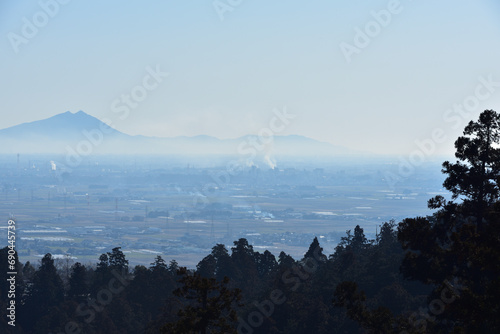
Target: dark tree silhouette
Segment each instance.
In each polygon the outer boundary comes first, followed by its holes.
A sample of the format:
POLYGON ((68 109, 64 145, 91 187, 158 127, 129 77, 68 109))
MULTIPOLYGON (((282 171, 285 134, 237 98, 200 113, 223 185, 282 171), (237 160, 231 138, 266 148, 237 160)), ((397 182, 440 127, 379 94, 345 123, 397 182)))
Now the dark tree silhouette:
POLYGON ((431 217, 420 217, 403 220, 398 229, 398 238, 407 252, 400 268, 405 276, 432 285, 434 290, 429 299, 439 301, 443 308, 437 311, 435 322, 428 324, 437 332, 463 331, 473 333, 500 333, 500 321, 497 314, 500 295, 498 287, 500 280, 500 251, 498 246, 500 242, 499 195, 500 152, 497 148, 500 142, 500 116, 492 110, 485 110, 479 117, 478 122, 471 122, 466 126, 463 137, 459 137, 455 143, 457 162, 453 164, 448 162, 443 163, 443 173, 449 174, 443 185, 452 192, 453 199, 463 199, 460 203, 448 202, 442 197, 435 197, 429 201, 429 208, 441 208, 431 217))
POLYGON ((278 264, 275 257, 272 253, 267 250, 263 253, 256 253, 257 269, 260 276, 261 277, 267 277, 274 273, 278 265, 278 264))
POLYGON ((153 263, 151 263, 151 265, 150 270, 153 272, 159 272, 163 273, 167 271, 168 269, 168 267, 164 259, 159 255, 158 254, 153 263))
POLYGON ((27 329, 31 329, 35 328, 38 321, 46 315, 53 315, 58 313, 57 308, 64 299, 64 289, 62 280, 58 274, 51 254, 46 254, 41 261, 41 265, 34 275, 32 284, 29 289, 27 299, 21 314, 26 317, 26 321, 27 329))
POLYGON ((278 262, 279 266, 283 268, 290 268, 295 264, 295 260, 291 256, 287 254, 283 251, 281 251, 279 255, 278 262))
POLYGON ((179 268, 178 263, 174 258, 173 260, 171 260, 168 266, 168 271, 169 271, 171 275, 176 275, 179 268))
MULTIPOLYGON (((481 226, 484 209, 490 204, 497 200, 499 195, 499 188, 498 183, 500 175, 500 150, 497 145, 500 141, 500 115, 496 112, 492 110, 486 110, 481 113, 477 122, 471 121, 465 128, 463 132, 463 136, 459 137, 455 142, 456 151, 455 155, 458 160, 454 163, 447 161, 443 162, 443 173, 448 174, 447 178, 444 182, 443 186, 452 193, 453 199, 462 197, 464 206, 468 209, 474 212, 478 225, 481 226)), ((437 197, 430 203, 433 208, 443 203, 442 198, 437 197)))
POLYGON ((121 251, 121 247, 116 247, 114 248, 113 248, 111 253, 109 252, 107 253, 109 262, 109 266, 111 270, 115 270, 121 273, 128 273, 129 267, 128 269, 128 264, 129 262, 125 257, 124 253, 121 251))
POLYGON ((89 289, 87 279, 87 270, 80 262, 76 262, 71 269, 71 274, 69 280, 69 286, 68 297, 73 299, 79 302, 81 302, 86 299, 89 292, 89 289))
POLYGON ((197 271, 200 275, 204 277, 211 278, 215 277, 216 273, 216 269, 217 263, 213 255, 209 254, 200 261, 197 265, 197 271))
POLYGON ((161 332, 172 334, 180 333, 185 334, 191 333, 195 334, 222 333, 237 333, 236 328, 237 315, 235 307, 242 306, 239 302, 241 299, 240 289, 228 289, 229 279, 226 277, 222 282, 218 282, 213 278, 206 278, 197 273, 191 273, 184 267, 178 270, 178 274, 182 278, 178 281, 183 285, 174 291, 175 295, 188 301, 188 305, 178 312, 178 321, 174 323, 168 323, 162 327, 161 332))
POLYGON ((320 245, 318 240, 316 236, 310 245, 308 250, 304 255, 304 260, 307 259, 313 259, 320 262, 326 262, 327 258, 323 253, 323 249, 320 245))
POLYGON ((365 293, 359 291, 356 283, 352 282, 343 282, 338 285, 334 294, 334 298, 333 302, 336 307, 346 307, 348 316, 359 323, 363 327, 370 330, 370 333, 377 334, 381 334, 394 333, 393 316, 391 312, 386 307, 379 307, 372 311, 368 310, 365 303, 366 301, 366 297, 365 293))
MULTIPOLYGON (((334 304, 345 308, 349 316, 372 333, 388 333, 404 330, 409 333, 431 332, 436 333, 500 333, 499 305, 500 293, 500 251, 498 245, 500 241, 500 207, 499 198, 500 152, 498 148, 500 141, 500 116, 492 110, 485 110, 476 122, 471 122, 466 126, 463 137, 459 137, 455 143, 457 163, 443 162, 443 173, 449 174, 444 183, 445 188, 451 191, 453 200, 460 198, 461 202, 448 202, 441 196, 433 197, 428 203, 430 209, 441 209, 429 217, 406 218, 399 224, 397 236, 405 253, 401 266, 401 272, 407 279, 420 281, 431 286, 432 290, 428 297, 427 308, 408 317, 393 317, 389 309, 379 308, 370 311, 367 306, 365 293, 358 290, 358 283, 344 282, 338 285, 335 291, 334 304), (425 309, 428 316, 422 315, 425 309)), ((370 271, 378 275, 378 268, 387 267, 380 259, 389 259, 393 253, 397 255, 390 224, 382 228, 374 249, 378 257, 370 261, 379 263, 370 271), (387 252, 392 247, 393 251, 387 252)), ((335 259, 342 259, 352 246, 354 250, 366 248, 357 246, 367 244, 361 229, 356 227, 354 236, 349 235, 338 245, 335 259)), ((398 292, 398 284, 381 290, 398 292)))
POLYGON ((32 278, 36 270, 30 262, 31 261, 27 261, 24 266, 22 271, 24 279, 27 280, 31 281, 32 278))

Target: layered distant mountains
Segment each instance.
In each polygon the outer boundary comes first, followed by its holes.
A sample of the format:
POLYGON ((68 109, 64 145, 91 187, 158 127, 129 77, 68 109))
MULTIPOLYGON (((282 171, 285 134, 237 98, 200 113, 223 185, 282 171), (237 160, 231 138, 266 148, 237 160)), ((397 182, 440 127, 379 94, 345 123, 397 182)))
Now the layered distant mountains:
POLYGON ((128 135, 110 127, 96 118, 81 111, 74 113, 68 111, 46 119, 18 125, 0 130, 0 153, 4 154, 27 153, 45 153, 66 154, 76 152, 81 155, 100 154, 175 154, 188 155, 209 154, 232 155, 237 154, 250 156, 254 154, 258 155, 337 156, 355 155, 359 153, 351 150, 297 135, 275 136, 270 144, 263 144, 259 137, 250 135, 233 139, 220 139, 205 135, 190 137, 183 136, 175 137, 157 137, 135 136, 128 135))

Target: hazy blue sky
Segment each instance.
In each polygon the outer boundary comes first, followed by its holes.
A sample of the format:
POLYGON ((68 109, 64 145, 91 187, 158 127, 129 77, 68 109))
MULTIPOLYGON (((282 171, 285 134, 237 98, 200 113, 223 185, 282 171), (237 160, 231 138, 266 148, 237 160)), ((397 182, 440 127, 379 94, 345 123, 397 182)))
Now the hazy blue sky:
POLYGON ((376 152, 406 154, 418 148, 414 141, 432 138, 433 129, 440 128, 447 141, 437 144, 437 152, 453 152, 452 144, 468 120, 475 118, 484 109, 500 110, 500 1, 494 0, 399 1, 308 1, 231 0, 211 1, 70 1, 63 5, 55 0, 29 1, 4 0, 0 4, 0 92, 0 129, 28 121, 46 118, 62 112, 82 110, 96 117, 110 119, 114 127, 129 134, 164 136, 207 134, 221 138, 230 138, 260 131, 269 126, 275 108, 287 110, 296 116, 280 134, 298 134, 339 145, 376 152), (132 108, 127 106, 120 96, 133 93, 139 102, 132 108), (157 81, 147 76, 157 68, 170 74, 157 81), (463 116, 451 107, 468 102, 471 112, 464 111, 463 116), (368 42, 358 33, 368 30, 368 42), (371 11, 379 12, 379 24, 371 11), (213 4, 219 5, 219 14, 213 4))

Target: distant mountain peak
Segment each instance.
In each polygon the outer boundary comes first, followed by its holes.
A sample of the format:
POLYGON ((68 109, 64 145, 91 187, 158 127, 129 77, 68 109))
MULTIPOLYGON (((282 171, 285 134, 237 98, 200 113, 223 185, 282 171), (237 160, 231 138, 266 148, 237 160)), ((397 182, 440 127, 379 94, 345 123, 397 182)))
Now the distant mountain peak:
POLYGON ((66 112, 54 115, 53 117, 63 117, 68 118, 81 117, 85 117, 96 118, 86 113, 81 110, 80 110, 76 112, 66 111, 66 112))
POLYGON ((0 149, 0 153, 16 153, 20 152, 33 153, 67 153, 68 147, 73 150, 82 150, 86 149, 92 153, 111 154, 214 154, 236 154, 245 155, 253 152, 261 154, 302 155, 349 155, 355 153, 346 148, 334 146, 328 143, 318 141, 311 138, 299 135, 275 136, 273 141, 263 149, 259 147, 259 153, 248 139, 255 136, 249 135, 232 139, 220 139, 208 135, 165 137, 132 136, 121 132, 109 126, 97 118, 80 110, 76 112, 67 111, 42 120, 21 124, 0 130, 0 139, 4 145, 0 149))
POLYGON ((80 113, 85 114, 84 112, 80 110, 80 111, 77 112, 67 111, 63 113, 57 114, 51 117, 70 117, 76 115, 80 113))
MULTIPOLYGON (((68 140, 83 136, 81 132, 96 129, 110 128, 98 119, 80 110, 75 113, 68 111, 53 116, 45 119, 24 123, 0 130, 0 135, 14 137, 20 140, 25 140, 27 139, 34 140, 38 137, 59 140, 68 140)), ((123 134, 112 128, 107 132, 110 134, 123 134)))

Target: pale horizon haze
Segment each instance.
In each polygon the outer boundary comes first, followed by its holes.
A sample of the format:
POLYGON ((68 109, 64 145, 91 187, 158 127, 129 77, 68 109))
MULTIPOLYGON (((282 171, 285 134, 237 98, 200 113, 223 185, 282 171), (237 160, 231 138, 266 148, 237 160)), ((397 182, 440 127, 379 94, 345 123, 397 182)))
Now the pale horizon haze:
POLYGON ((492 0, 468 1, 294 1, 137 1, 23 1, 5 0, 0 5, 0 108, 1 112, 0 129, 53 116, 67 111, 76 112, 81 110, 97 118, 110 120, 114 128, 127 134, 163 137, 208 135, 224 139, 259 133, 263 128, 269 128, 276 111, 285 109, 295 117, 275 135, 297 134, 351 149, 383 154, 407 154, 418 148, 415 142, 430 139, 437 128, 445 139, 436 144, 435 154, 453 153, 453 143, 468 121, 473 120, 485 109, 500 109, 500 2, 492 0), (126 102, 124 96, 137 96, 126 102))

